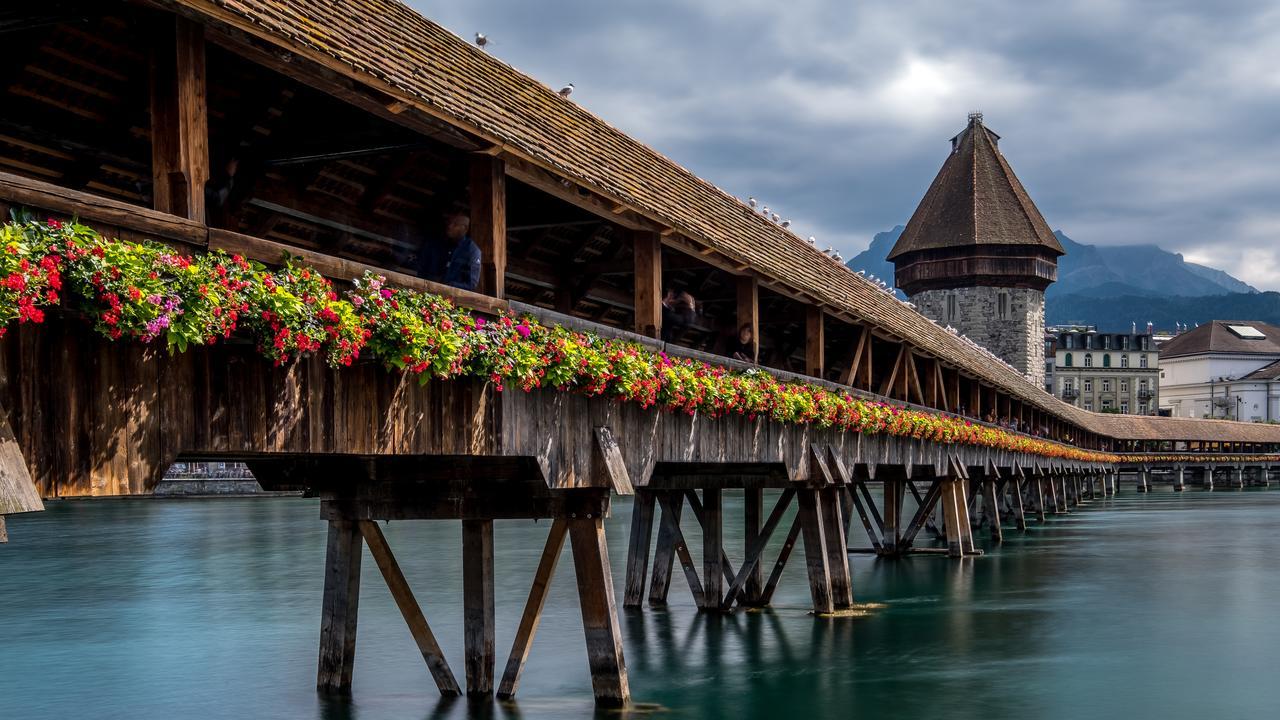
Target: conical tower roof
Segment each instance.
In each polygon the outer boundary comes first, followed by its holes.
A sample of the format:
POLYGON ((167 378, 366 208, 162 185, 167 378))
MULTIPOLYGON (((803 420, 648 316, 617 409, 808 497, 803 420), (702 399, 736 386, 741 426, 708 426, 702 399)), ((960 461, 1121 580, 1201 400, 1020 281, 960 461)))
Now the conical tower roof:
POLYGON ((888 257, 892 260, 905 254, 925 250, 956 249, 986 245, 1008 245, 1041 246, 1058 256, 1066 253, 998 148, 999 135, 984 126, 981 113, 970 114, 968 127, 952 139, 952 152, 929 188, 888 257))

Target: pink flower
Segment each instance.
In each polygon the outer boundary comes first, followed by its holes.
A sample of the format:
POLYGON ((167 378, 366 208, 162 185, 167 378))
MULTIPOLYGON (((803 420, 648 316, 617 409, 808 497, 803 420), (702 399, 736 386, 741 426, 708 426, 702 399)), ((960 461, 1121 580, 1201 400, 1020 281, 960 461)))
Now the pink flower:
POLYGON ((526 339, 531 335, 531 330, 523 320, 519 325, 516 326, 516 331, 520 334, 522 338, 526 339))

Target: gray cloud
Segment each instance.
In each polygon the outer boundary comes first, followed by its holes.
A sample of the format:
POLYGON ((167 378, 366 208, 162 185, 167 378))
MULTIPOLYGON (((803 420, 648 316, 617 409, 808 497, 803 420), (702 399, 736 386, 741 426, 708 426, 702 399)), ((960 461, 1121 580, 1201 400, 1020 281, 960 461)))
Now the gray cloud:
POLYGON ((420 11, 467 39, 479 29, 494 39, 491 52, 552 86, 575 82, 575 101, 740 198, 754 195, 794 221, 796 229, 851 254, 865 247, 874 233, 906 221, 947 154, 949 137, 963 127, 967 111, 979 109, 1002 138, 1002 148, 1049 222, 1081 242, 1100 244, 1154 243, 1229 272, 1263 289, 1280 289, 1280 8, 1267 1, 1167 2, 1080 0, 1051 3, 986 0, 966 3, 737 0, 632 0, 532 3, 515 0, 481 0, 443 5, 413 0, 420 11))

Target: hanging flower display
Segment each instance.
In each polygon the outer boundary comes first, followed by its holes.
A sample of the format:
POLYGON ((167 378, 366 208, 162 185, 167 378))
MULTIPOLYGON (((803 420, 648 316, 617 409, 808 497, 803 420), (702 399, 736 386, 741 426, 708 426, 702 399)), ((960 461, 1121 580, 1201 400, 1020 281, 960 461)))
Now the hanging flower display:
POLYGON ((17 218, 0 228, 0 336, 11 322, 42 322, 44 308, 66 301, 89 314, 95 331, 113 340, 164 341, 172 353, 247 333, 263 356, 279 364, 319 352, 332 367, 347 366, 364 354, 392 370, 411 373, 424 382, 434 378, 475 377, 490 381, 498 391, 547 389, 598 396, 672 412, 717 417, 732 415, 869 434, 884 434, 940 443, 975 445, 1074 461, 1116 462, 1121 456, 1091 451, 973 423, 962 418, 869 400, 816 384, 783 381, 762 370, 735 371, 693 359, 670 356, 641 345, 507 314, 486 318, 457 307, 441 296, 389 286, 383 277, 368 273, 340 295, 327 278, 287 257, 278 271, 217 251, 189 257, 162 243, 112 240, 80 224, 17 218), (59 296, 65 281, 68 298, 59 296))

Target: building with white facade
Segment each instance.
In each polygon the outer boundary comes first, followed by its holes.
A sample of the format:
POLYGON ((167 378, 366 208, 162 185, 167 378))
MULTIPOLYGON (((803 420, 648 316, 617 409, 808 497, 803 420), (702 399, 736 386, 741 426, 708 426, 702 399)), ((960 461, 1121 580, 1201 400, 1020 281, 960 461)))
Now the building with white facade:
POLYGON ((1180 417, 1215 418, 1260 422, 1280 421, 1280 327, 1260 322, 1238 321, 1213 321, 1181 334, 1165 343, 1160 349, 1160 405, 1172 415, 1180 417))
POLYGON ((1130 414, 1154 414, 1159 409, 1159 357, 1150 334, 1098 333, 1095 328, 1074 327, 1060 328, 1055 342, 1052 392, 1067 402, 1091 411, 1130 414))

